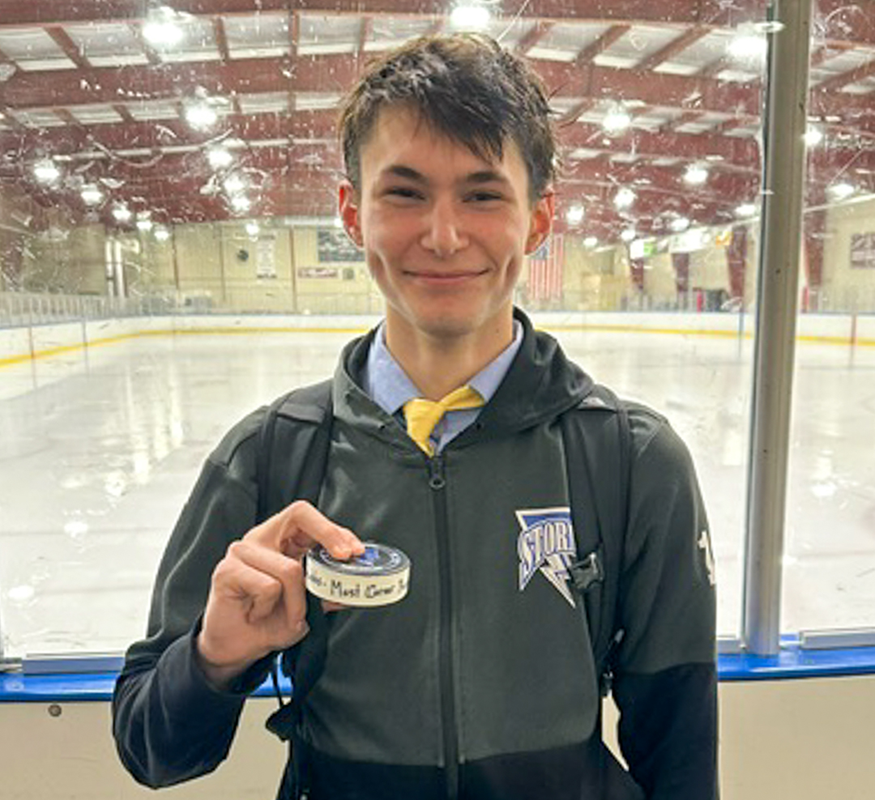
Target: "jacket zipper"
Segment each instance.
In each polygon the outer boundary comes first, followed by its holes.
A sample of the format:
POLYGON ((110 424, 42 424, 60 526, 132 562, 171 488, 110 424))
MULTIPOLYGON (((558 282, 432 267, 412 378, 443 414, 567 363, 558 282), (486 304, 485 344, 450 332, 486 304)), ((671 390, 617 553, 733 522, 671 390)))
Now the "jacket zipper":
POLYGON ((455 716, 455 688, 453 664, 453 638, 452 589, 447 506, 445 489, 446 485, 442 457, 438 455, 429 460, 429 486, 433 492, 437 537, 440 597, 439 661, 441 692, 441 711, 444 753, 446 772, 446 795, 449 800, 456 800, 459 793, 459 749, 455 716))

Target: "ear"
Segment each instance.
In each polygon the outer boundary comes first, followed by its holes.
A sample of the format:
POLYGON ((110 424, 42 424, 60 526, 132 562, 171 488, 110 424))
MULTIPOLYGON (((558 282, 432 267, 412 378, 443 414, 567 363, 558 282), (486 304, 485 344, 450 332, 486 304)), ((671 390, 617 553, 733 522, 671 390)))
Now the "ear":
POLYGON ((535 252, 543 243, 552 231, 555 203, 555 195, 552 189, 548 188, 536 202, 531 212, 529 229, 524 252, 528 255, 535 252))
POLYGON ((363 239, 360 225, 359 204, 358 194, 349 180, 345 180, 340 183, 338 190, 338 200, 339 214, 345 230, 352 241, 359 247, 363 247, 363 239))

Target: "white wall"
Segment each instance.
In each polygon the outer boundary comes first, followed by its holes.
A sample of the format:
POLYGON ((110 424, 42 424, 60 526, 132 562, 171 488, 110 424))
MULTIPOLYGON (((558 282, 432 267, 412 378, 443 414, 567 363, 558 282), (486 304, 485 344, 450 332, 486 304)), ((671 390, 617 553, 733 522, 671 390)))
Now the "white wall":
MULTIPOLYGON (((722 683, 720 688, 722 800, 872 800, 875 785, 873 757, 875 706, 875 676, 868 677, 722 683)), ((130 800, 160 797, 179 800, 268 800, 274 796, 285 755, 284 748, 262 725, 275 706, 275 700, 257 699, 248 702, 230 758, 213 775, 156 794, 136 785, 118 764, 110 734, 109 704, 105 702, 61 703, 61 716, 51 716, 47 702, 0 704, 0 795, 6 800, 130 800)))

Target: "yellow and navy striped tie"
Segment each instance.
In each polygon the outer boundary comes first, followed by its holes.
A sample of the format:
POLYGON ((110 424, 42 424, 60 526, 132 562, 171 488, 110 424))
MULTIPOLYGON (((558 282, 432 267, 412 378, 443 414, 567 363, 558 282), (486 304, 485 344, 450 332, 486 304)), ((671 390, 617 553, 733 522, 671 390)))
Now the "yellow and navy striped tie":
POLYGON ((415 398, 404 404, 404 410, 407 426, 407 432, 420 448, 430 456, 434 454, 434 447, 430 439, 431 434, 437 424, 447 411, 465 409, 471 409, 481 407, 484 403, 483 399, 477 391, 469 386, 465 385, 455 390, 436 402, 421 398, 415 398))

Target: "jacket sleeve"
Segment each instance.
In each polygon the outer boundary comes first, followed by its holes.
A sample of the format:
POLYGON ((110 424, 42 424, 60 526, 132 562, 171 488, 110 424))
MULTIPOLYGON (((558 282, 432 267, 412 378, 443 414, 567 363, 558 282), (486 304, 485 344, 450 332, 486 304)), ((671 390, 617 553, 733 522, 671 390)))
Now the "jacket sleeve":
POLYGON ((147 638, 130 646, 114 691, 112 705, 113 733, 121 761, 138 782, 154 787, 170 785, 214 770, 228 753, 246 695, 260 685, 269 668, 269 658, 252 666, 228 691, 217 691, 208 683, 198 663, 194 644, 208 593, 213 570, 232 540, 239 538, 255 523, 254 442, 260 419, 257 411, 233 429, 208 459, 176 525, 159 566, 152 597, 147 638))
POLYGON ((667 423, 654 415, 631 415, 633 452, 628 529, 620 591, 619 619, 625 633, 617 658, 614 697, 620 712, 619 742, 631 772, 650 800, 714 800, 717 796, 717 698, 715 630, 716 609, 713 566, 707 520, 692 461, 685 445, 667 423))

